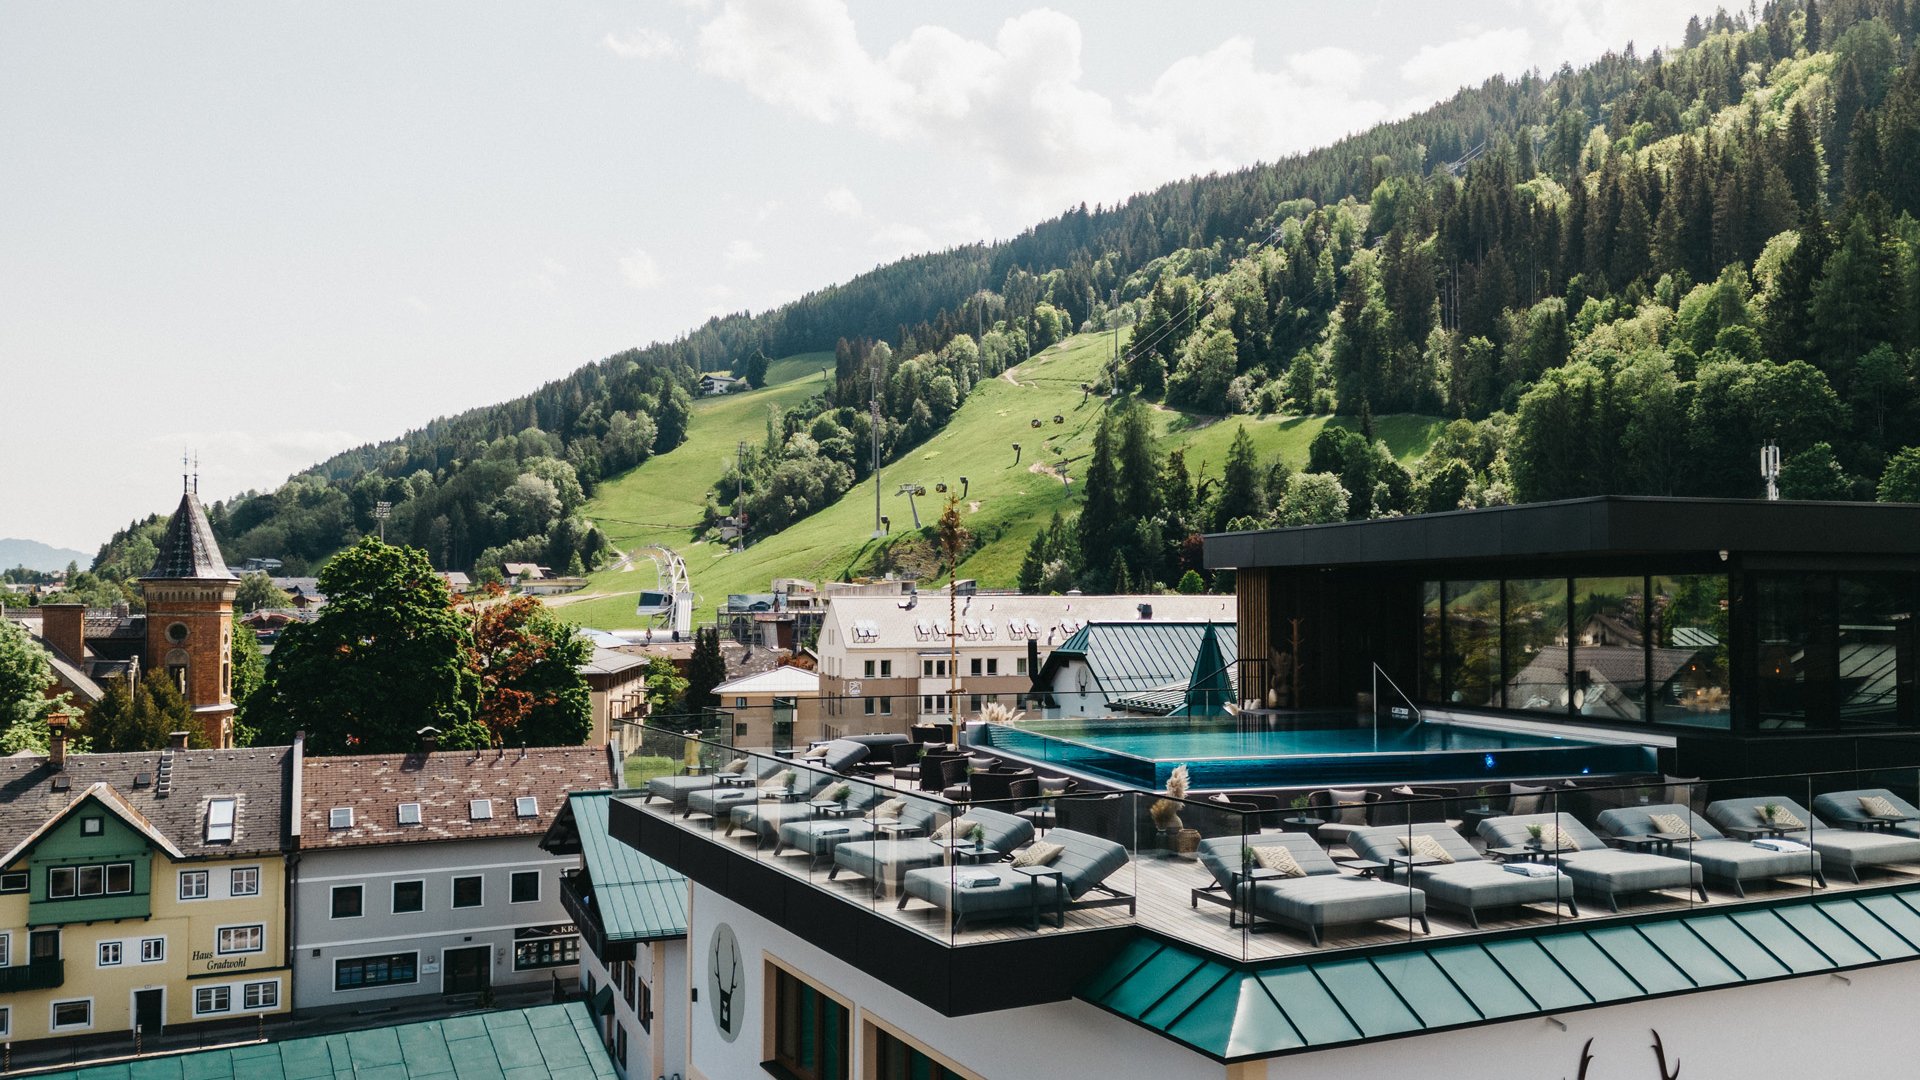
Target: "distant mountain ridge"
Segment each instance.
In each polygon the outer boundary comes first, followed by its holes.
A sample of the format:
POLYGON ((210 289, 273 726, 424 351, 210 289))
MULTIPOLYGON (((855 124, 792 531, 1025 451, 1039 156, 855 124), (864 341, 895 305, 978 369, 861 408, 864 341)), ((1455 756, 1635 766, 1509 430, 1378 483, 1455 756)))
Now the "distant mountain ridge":
POLYGON ((41 572, 53 572, 65 569, 70 562, 84 566, 93 558, 89 554, 71 549, 55 547, 35 540, 16 538, 0 538, 0 569, 8 569, 18 566, 41 572))

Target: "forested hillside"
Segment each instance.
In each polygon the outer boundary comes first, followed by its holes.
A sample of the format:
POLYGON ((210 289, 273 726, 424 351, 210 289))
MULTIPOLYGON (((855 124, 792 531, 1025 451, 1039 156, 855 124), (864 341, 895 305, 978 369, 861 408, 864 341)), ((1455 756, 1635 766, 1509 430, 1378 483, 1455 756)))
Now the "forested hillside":
MULTIPOLYGON (((1077 209, 1010 240, 907 259, 766 313, 716 319, 680 340, 610 357, 517 401, 436 422, 402 439, 340 455, 274 492, 223 503, 214 517, 229 556, 268 555, 309 564, 374 526, 374 501, 395 503, 388 534, 421 545, 445 568, 483 568, 508 557, 592 568, 608 543, 578 512, 597 484, 684 440, 697 371, 765 369, 766 358, 832 348, 836 366, 821 394, 785 409, 738 473, 719 474, 699 525, 742 511, 751 537, 763 539, 834 503, 870 472, 871 403, 878 401, 882 461, 895 461, 939 432, 977 386, 1075 331, 1132 326, 1128 349, 1089 389, 1114 396, 1111 452, 1122 453, 1128 416, 1141 399, 1198 414, 1345 414, 1355 422, 1324 437, 1301 474, 1240 462, 1241 473, 1195 478, 1195 492, 1232 490, 1240 523, 1406 512, 1607 492, 1755 496, 1759 443, 1779 441, 1788 496, 1920 498, 1913 357, 1920 331, 1920 69, 1912 50, 1920 7, 1903 0, 1793 1, 1688 26, 1685 49, 1639 56, 1630 47, 1578 70, 1490 81, 1416 116, 1271 165, 1179 182, 1111 208, 1077 209), (1459 418, 1409 471, 1373 442, 1373 416, 1392 412, 1459 418)), ((1111 507, 1102 501, 1080 539, 1101 553, 1050 552, 1089 585, 1117 576, 1109 548, 1167 572, 1181 563, 1165 548, 1103 534, 1111 507)), ((1080 488, 1098 502, 1146 489, 1124 480, 1080 488)), ((1205 507, 1188 524, 1228 524, 1205 507)))

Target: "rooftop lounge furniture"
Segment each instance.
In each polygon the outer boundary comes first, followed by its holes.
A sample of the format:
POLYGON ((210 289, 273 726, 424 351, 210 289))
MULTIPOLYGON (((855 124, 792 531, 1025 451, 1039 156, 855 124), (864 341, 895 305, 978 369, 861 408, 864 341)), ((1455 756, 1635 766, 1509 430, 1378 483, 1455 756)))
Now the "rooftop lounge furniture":
MULTIPOLYGON (((872 882, 875 897, 898 893, 905 874, 911 870, 940 865, 947 861, 948 850, 924 835, 919 837, 875 839, 842 843, 833 850, 834 867, 829 873, 829 880, 836 880, 842 871, 858 874, 872 882)), ((1015 815, 992 809, 976 807, 962 812, 957 809, 950 815, 940 815, 936 830, 952 819, 965 818, 982 827, 984 847, 1005 854, 1031 841, 1035 835, 1032 823, 1015 815)))
POLYGON ((1859 868, 1920 861, 1920 838, 1896 834, 1845 830, 1831 826, 1790 799, 1778 795, 1720 800, 1707 806, 1706 817, 1729 833, 1758 835, 1766 832, 1810 845, 1820 855, 1825 869, 1844 871, 1854 883, 1859 883, 1859 868), (1768 828, 1760 810, 1769 803, 1804 823, 1804 827, 1791 830, 1768 828))
POLYGON ((817 767, 809 767, 796 760, 782 769, 775 770, 760 782, 751 786, 720 786, 688 794, 682 816, 686 817, 696 814, 708 815, 720 821, 727 821, 733 807, 771 797, 764 785, 779 777, 790 768, 793 774, 791 785, 786 790, 792 793, 779 796, 784 801, 804 801, 815 796, 838 777, 817 767))
MULTIPOLYGON (((730 836, 738 829, 746 829, 756 834, 761 844, 776 841, 781 826, 789 822, 810 820, 823 815, 808 801, 782 802, 757 801, 734 806, 731 810, 726 834, 730 836)), ((889 789, 878 788, 870 782, 855 780, 842 780, 825 785, 816 797, 823 800, 844 783, 849 789, 847 796, 840 804, 848 812, 864 812, 887 796, 889 789)), ((840 814, 830 819, 841 819, 848 815, 840 814)))
POLYGON ((1052 862, 1029 870, 998 862, 987 866, 937 866, 910 870, 905 874, 897 907, 904 909, 910 899, 922 900, 950 913, 953 931, 958 932, 965 921, 1021 915, 1028 917, 1030 929, 1038 929, 1038 915, 1043 911, 1054 912, 1056 926, 1064 926, 1065 910, 1124 905, 1133 913, 1136 897, 1105 885, 1109 878, 1129 861, 1126 849, 1115 841, 1065 829, 1054 829, 1046 840, 1066 848, 1052 862))
MULTIPOLYGON (((689 795, 720 786, 722 776, 730 775, 722 769, 697 775, 681 775, 657 777, 648 781, 643 802, 649 803, 656 799, 666 801, 671 809, 684 811, 689 795)), ((743 753, 738 756, 746 760, 740 774, 759 781, 787 766, 787 762, 771 757, 756 757, 743 753)))
POLYGON ((1429 931, 1424 893, 1417 888, 1346 875, 1316 842, 1305 833, 1266 833, 1247 836, 1226 836, 1203 839, 1198 848, 1199 859, 1216 881, 1214 885, 1192 891, 1190 903, 1196 907, 1201 898, 1229 906, 1230 926, 1239 927, 1238 914, 1246 911, 1248 929, 1256 929, 1262 919, 1305 931, 1313 945, 1318 946, 1327 927, 1406 917, 1418 920, 1424 933, 1429 931), (1264 871, 1248 869, 1242 860, 1242 847, 1286 847, 1306 876, 1289 878, 1259 876, 1264 871))
POLYGON ((1703 902, 1707 901, 1701 866, 1687 860, 1646 853, 1612 849, 1571 815, 1563 812, 1489 818, 1481 822, 1478 829, 1490 848, 1526 848, 1530 839, 1528 825, 1538 825, 1549 831, 1556 826, 1570 839, 1574 849, 1550 854, 1553 862, 1573 880, 1577 889, 1604 897, 1611 911, 1618 912, 1618 896, 1672 888, 1695 890, 1703 902))
POLYGON ((1393 859, 1410 857, 1403 840, 1428 836, 1453 861, 1409 867, 1409 881, 1427 895, 1430 904, 1464 912, 1473 928, 1480 928, 1479 911, 1541 902, 1566 903, 1572 916, 1579 915, 1573 880, 1564 874, 1542 877, 1523 876, 1483 857, 1468 841, 1445 822, 1419 822, 1406 825, 1377 827, 1358 831, 1348 841, 1362 859, 1391 864, 1393 859))
POLYGON ((1377 791, 1354 789, 1324 789, 1309 793, 1309 809, 1312 815, 1325 821, 1317 833, 1319 842, 1326 845, 1345 844, 1350 834, 1357 830, 1370 827, 1373 823, 1371 815, 1372 805, 1381 801, 1382 795, 1377 791))
POLYGON ((884 822, 875 818, 872 807, 861 817, 811 817, 784 821, 779 826, 773 854, 778 855, 787 850, 799 850, 808 853, 812 868, 831 862, 838 847, 846 843, 874 841, 881 836, 880 825, 885 824, 895 826, 902 832, 924 836, 936 826, 937 807, 923 800, 909 800, 901 809, 898 817, 884 822))
POLYGON ((1744 882, 1807 874, 1823 887, 1825 883, 1818 851, 1780 852, 1758 847, 1747 841, 1729 839, 1712 824, 1679 804, 1655 804, 1643 806, 1620 807, 1602 812, 1596 821, 1602 831, 1612 837, 1622 839, 1663 835, 1652 819, 1653 815, 1671 815, 1687 825, 1699 840, 1678 839, 1659 843, 1657 853, 1666 853, 1698 863, 1708 878, 1724 884, 1738 896, 1745 897, 1744 882))
POLYGON ((1872 788, 1827 793, 1815 798, 1813 808, 1822 819, 1844 828, 1865 831, 1877 830, 1900 836, 1920 837, 1920 809, 1888 789, 1872 788), (1862 799, 1884 799, 1901 820, 1869 814, 1862 804, 1862 799))

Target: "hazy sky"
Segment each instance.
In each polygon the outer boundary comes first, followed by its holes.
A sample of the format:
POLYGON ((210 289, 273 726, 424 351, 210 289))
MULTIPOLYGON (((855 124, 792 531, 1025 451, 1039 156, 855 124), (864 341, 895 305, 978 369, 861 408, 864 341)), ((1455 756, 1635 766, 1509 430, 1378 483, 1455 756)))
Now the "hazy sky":
POLYGON ((1076 202, 1108 202, 1181 176, 1273 158, 1415 110, 1485 77, 1677 40, 1692 6, 1655 0, 1368 3, 872 3, 837 0, 649 0, 633 3, 88 3, 7 1, 0 20, 0 533, 91 550, 127 520, 176 503, 181 447, 197 447, 208 500, 273 485, 332 452, 414 428, 436 416, 510 398, 608 353, 685 332, 713 313, 766 308, 911 252, 1009 235, 1076 202))

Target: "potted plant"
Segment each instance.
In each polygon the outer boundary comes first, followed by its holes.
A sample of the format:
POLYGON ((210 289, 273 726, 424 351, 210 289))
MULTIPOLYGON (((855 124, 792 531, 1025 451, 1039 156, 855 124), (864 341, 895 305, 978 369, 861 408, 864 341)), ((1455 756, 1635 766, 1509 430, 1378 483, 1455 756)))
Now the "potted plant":
POLYGON ((1528 846, 1539 850, 1543 845, 1544 826, 1540 824, 1530 824, 1525 827, 1529 837, 1528 846))
POLYGON ((1491 800, 1492 792, 1490 788, 1482 786, 1476 789, 1474 794, 1479 803, 1477 809, 1484 812, 1491 812, 1491 800))
POLYGON ((1200 837, 1198 831, 1186 828, 1179 813, 1182 801, 1187 794, 1190 782, 1187 766, 1183 764, 1176 767, 1169 776, 1166 798, 1159 799, 1150 806, 1149 813, 1161 837, 1163 847, 1177 855, 1190 857, 1196 852, 1200 837))
POLYGON ((841 803, 845 803, 850 796, 851 792, 851 787, 847 784, 840 784, 829 793, 829 799, 834 802, 841 803))
POLYGON ((1780 804, 1773 802, 1769 802, 1762 805, 1760 809, 1762 816, 1767 823, 1774 824, 1782 809, 1780 804))
POLYGON ((983 826, 979 824, 974 824, 967 834, 969 839, 976 850, 984 848, 984 840, 985 834, 983 826))
POLYGON ((1242 874, 1249 874, 1256 864, 1256 853, 1252 846, 1243 844, 1241 851, 1242 865, 1243 863, 1242 874))
POLYGON ((1305 794, 1300 794, 1291 799, 1289 805, 1295 811, 1297 816, 1304 816, 1310 804, 1310 798, 1305 794))
POLYGON ((1653 795, 1653 788, 1644 786, 1636 789, 1636 793, 1638 801, 1641 805, 1646 805, 1651 803, 1653 795))

